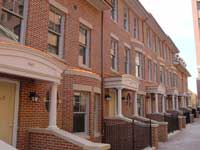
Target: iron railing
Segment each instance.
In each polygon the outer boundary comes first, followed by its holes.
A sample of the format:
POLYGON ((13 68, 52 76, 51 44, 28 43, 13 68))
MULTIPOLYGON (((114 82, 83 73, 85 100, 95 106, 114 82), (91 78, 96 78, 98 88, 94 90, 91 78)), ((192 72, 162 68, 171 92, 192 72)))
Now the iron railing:
POLYGON ((176 115, 168 114, 166 115, 165 113, 164 117, 164 121, 167 122, 168 122, 168 133, 174 132, 174 131, 179 129, 179 125, 178 116, 176 115))
POLYGON ((104 143, 107 143, 111 145, 111 150, 139 150, 144 149, 144 148, 149 146, 151 147, 152 145, 151 140, 152 142, 151 135, 151 121, 148 122, 150 123, 143 124, 137 123, 133 120, 132 122, 128 122, 116 119, 114 121, 113 119, 111 120, 106 119, 104 123, 104 127, 103 140, 104 143))

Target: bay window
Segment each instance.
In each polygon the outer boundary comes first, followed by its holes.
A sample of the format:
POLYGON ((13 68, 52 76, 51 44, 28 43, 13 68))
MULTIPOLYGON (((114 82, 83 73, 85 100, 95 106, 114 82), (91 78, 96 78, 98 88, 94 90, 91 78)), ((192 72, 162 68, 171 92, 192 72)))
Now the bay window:
POLYGON ((126 74, 130 74, 130 49, 128 48, 126 48, 125 53, 126 54, 125 59, 125 72, 126 74))
POLYGON ((135 59, 136 71, 136 77, 141 78, 145 79, 144 78, 144 65, 145 64, 144 60, 145 62, 144 57, 141 53, 137 52, 136 53, 135 59))
POLYGON ((23 38, 25 31, 25 24, 24 13, 25 3, 27 3, 27 1, 21 0, 3 0, 2 3, 2 10, 0 18, 0 28, 5 34, 5 36, 11 39, 16 41, 21 42, 24 40, 23 38), (24 25, 24 28, 22 28, 22 25, 24 25))
POLYGON ((127 7, 124 7, 124 13, 123 11, 124 15, 124 29, 127 31, 129 31, 129 11, 127 7))
POLYGON ((83 132, 87 134, 88 133, 89 119, 89 99, 90 101, 89 93, 85 92, 76 92, 74 93, 73 108, 73 132, 74 132, 78 133, 83 132))
POLYGON ((151 81, 152 79, 152 64, 151 60, 148 60, 148 80, 151 81))

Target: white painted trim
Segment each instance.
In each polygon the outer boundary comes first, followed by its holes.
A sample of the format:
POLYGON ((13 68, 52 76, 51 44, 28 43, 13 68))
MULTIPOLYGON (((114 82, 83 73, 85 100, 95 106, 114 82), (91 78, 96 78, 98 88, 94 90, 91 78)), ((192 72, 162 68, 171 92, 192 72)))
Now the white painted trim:
POLYGON ((66 141, 81 147, 84 149, 82 150, 108 150, 110 149, 110 145, 109 144, 95 143, 80 137, 76 135, 66 131, 59 129, 60 128, 54 129, 42 129, 39 128, 35 129, 30 129, 29 133, 30 132, 37 133, 44 133, 53 135, 62 139, 66 141))
POLYGON ((79 22, 85 26, 91 29, 93 29, 93 25, 89 22, 81 17, 79 17, 79 22))
POLYGON ((124 42, 124 46, 130 49, 131 49, 131 46, 129 44, 125 43, 124 42))
POLYGON ((49 4, 55 7, 63 12, 67 14, 69 13, 68 9, 56 1, 54 0, 49 0, 49 4))
POLYGON ((75 69, 68 69, 67 71, 66 69, 64 73, 67 75, 74 75, 86 77, 95 79, 101 81, 101 77, 97 74, 87 71, 75 69))
POLYGON ((20 82, 18 81, 5 78, 0 78, 0 82, 4 82, 11 83, 16 85, 15 101, 14 116, 13 125, 12 140, 12 144, 15 148, 16 146, 17 141, 17 137, 18 121, 19 105, 19 96, 20 86, 20 82))
POLYGON ((118 35, 117 37, 114 33, 111 32, 110 35, 111 37, 118 41, 119 41, 118 35))
POLYGON ((92 86, 85 85, 77 84, 73 84, 73 90, 79 91, 83 91, 92 92, 92 86))
POLYGON ((20 43, 25 44, 26 35, 27 23, 28 12, 29 4, 29 0, 25 0, 24 2, 24 6, 23 17, 21 25, 20 38, 20 43))

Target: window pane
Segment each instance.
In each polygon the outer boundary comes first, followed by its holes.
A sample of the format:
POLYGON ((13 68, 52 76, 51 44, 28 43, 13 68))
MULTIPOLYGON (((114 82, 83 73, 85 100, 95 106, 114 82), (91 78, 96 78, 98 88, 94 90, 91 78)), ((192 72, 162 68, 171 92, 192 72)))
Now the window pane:
POLYGON ((61 31, 60 32, 61 24, 61 17, 62 19, 61 15, 60 15, 57 13, 51 10, 49 13, 49 28, 54 31, 60 33, 61 31))
POLYGON ((74 114, 73 117, 73 132, 85 132, 85 114, 74 114))
POLYGON ((58 50, 59 36, 53 33, 49 32, 48 33, 48 51, 55 54, 58 54, 58 50))
POLYGON ((81 27, 80 26, 79 38, 79 42, 84 45, 87 45, 87 30, 81 27))
POLYGON ((20 37, 21 19, 5 11, 2 11, 2 13, 0 19, 0 24, 4 27, 4 31, 10 36, 14 39, 17 39, 15 40, 19 41, 20 37))
POLYGON ((23 16, 24 1, 25 0, 3 0, 3 7, 4 7, 9 10, 14 12, 15 13, 20 15, 23 16))
POLYGON ((82 64, 86 65, 86 47, 80 46, 79 57, 79 63, 82 64))
POLYGON ((74 96, 74 100, 73 105, 74 112, 80 112, 80 96, 74 96))

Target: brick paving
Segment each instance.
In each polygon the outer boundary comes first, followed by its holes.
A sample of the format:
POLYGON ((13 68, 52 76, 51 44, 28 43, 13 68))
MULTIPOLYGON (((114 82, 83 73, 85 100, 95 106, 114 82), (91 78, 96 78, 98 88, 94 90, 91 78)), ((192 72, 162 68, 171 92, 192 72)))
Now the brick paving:
POLYGON ((200 119, 195 119, 195 122, 191 124, 187 125, 186 129, 184 129, 177 133, 171 136, 170 136, 168 141, 164 143, 159 143, 159 150, 200 150, 200 119))

